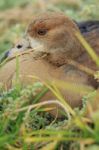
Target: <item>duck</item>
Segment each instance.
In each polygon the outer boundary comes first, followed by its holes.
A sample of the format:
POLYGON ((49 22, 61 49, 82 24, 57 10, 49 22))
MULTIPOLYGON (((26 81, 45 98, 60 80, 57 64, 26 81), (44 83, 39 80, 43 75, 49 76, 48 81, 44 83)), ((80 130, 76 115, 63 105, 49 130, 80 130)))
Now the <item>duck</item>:
MULTIPOLYGON (((67 83, 72 85, 73 89, 71 89, 59 87, 59 89, 63 97, 69 105, 73 108, 78 107, 82 108, 82 99, 87 93, 81 89, 77 94, 74 89, 81 87, 85 87, 91 92, 98 88, 98 82, 94 79, 93 75, 86 72, 75 66, 66 60, 71 60, 88 68, 92 70, 97 71, 99 68, 92 60, 87 52, 74 33, 80 33, 91 46, 99 56, 99 21, 93 21, 77 22, 73 20, 61 12, 43 12, 33 18, 33 19, 29 24, 26 30, 24 38, 19 42, 15 46, 15 47, 5 53, 6 58, 10 58, 5 65, 0 68, 0 81, 4 86, 5 89, 11 89, 16 78, 16 56, 15 58, 16 52, 20 53, 19 57, 19 79, 22 86, 26 86, 34 83, 35 81, 33 77, 37 77, 40 81, 45 82, 49 81, 53 82, 56 81, 60 81, 63 83, 67 83)), ((40 101, 51 100, 56 99, 55 95, 49 90, 43 97, 40 101)))

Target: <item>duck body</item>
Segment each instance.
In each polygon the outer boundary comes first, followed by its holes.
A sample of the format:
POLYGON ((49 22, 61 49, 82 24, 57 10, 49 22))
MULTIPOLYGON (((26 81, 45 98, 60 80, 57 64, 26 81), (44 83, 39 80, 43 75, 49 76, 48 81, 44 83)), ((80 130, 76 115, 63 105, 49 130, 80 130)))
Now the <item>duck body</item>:
MULTIPOLYGON (((43 82, 43 83, 48 81, 52 82, 57 81, 61 81, 65 83, 65 82, 71 84, 72 87, 73 85, 73 88, 79 88, 79 86, 84 86, 90 90, 88 91, 93 91, 94 89, 91 85, 89 80, 88 79, 89 77, 84 73, 78 70, 74 67, 70 65, 66 66, 67 65, 63 65, 57 68, 57 67, 50 64, 46 61, 44 59, 40 58, 36 60, 33 57, 33 53, 29 53, 31 54, 25 54, 24 56, 20 56, 19 59, 19 80, 21 84, 21 85, 26 86, 32 84, 36 81, 35 78, 36 76, 38 79, 38 80, 43 82)), ((9 89, 13 87, 13 84, 16 79, 16 59, 14 59, 10 61, 5 65, 1 68, 0 73, 0 82, 3 82, 5 89, 9 89), (10 71, 8 75, 5 74, 5 71, 7 74, 9 70, 10 71)), ((68 102, 73 108, 79 106, 80 108, 82 104, 81 101, 82 97, 86 94, 88 93, 84 91, 81 91, 77 93, 71 89, 60 88, 60 91, 62 95, 68 102)), ((50 92, 48 92, 42 99, 41 101, 50 100, 56 99, 56 97, 50 92)))
MULTIPOLYGON (((97 24, 95 27, 95 22, 92 23, 94 24, 88 25, 88 22, 83 23, 79 24, 74 22, 63 14, 59 13, 59 15, 56 15, 56 13, 51 13, 53 14, 47 13, 49 14, 43 14, 38 17, 35 18, 29 25, 27 31, 27 35, 29 42, 28 46, 26 46, 26 49, 31 46, 32 49, 33 47, 33 42, 36 41, 38 47, 38 43, 40 46, 40 51, 42 48, 47 55, 43 57, 37 57, 35 60, 35 52, 25 53, 27 54, 21 55, 19 57, 19 76, 20 82, 23 86, 31 84, 32 84, 36 81, 31 77, 37 76, 42 82, 50 81, 59 80, 65 83, 70 83, 76 88, 80 86, 80 85, 85 86, 89 89, 90 92, 95 90, 97 84, 93 77, 92 76, 92 80, 90 80, 90 75, 71 65, 70 65, 64 61, 68 58, 72 59, 94 70, 94 71, 99 69, 98 68, 94 63, 74 34, 77 30, 77 32, 81 32, 85 38, 89 43, 95 50, 96 53, 99 54, 99 28, 97 24)), ((16 75, 16 59, 14 58, 7 62, 0 70, 0 82, 2 82, 7 89, 8 89, 12 88, 13 84, 14 79, 15 81, 16 75)), ((82 105, 82 97, 89 93, 84 92, 79 90, 79 93, 75 93, 75 92, 69 89, 60 88, 60 90, 64 98, 71 106, 72 108, 77 107, 82 105)), ((43 101, 46 100, 51 100, 55 99, 55 96, 49 91, 42 99, 43 101)), ((13 51, 10 52, 11 56, 13 51)), ((39 50, 38 48, 38 52, 39 54, 39 50)))

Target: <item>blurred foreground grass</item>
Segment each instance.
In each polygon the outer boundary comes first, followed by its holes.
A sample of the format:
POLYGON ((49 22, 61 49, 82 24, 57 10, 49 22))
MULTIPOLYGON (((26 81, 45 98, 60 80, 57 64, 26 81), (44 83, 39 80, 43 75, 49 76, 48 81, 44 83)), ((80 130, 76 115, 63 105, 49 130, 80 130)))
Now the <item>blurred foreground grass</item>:
MULTIPOLYGON (((89 92, 83 99, 83 106, 82 110, 72 110, 61 97, 60 93, 58 91, 55 87, 57 85, 52 85, 44 86, 41 82, 36 82, 34 85, 23 88, 19 85, 17 85, 12 89, 6 92, 4 92, 0 84, 0 95, 1 93, 0 100, 0 150, 32 150, 66 150, 99 150, 99 111, 91 112, 92 119, 83 118, 83 114, 86 109, 86 102, 96 94, 95 91, 89 92), (56 97, 62 105, 62 109, 65 110, 65 115, 64 119, 58 119, 53 117, 48 113, 49 109, 48 107, 42 107, 44 103, 39 103, 39 107, 33 103, 40 102, 41 97, 49 90, 51 90, 56 96, 56 97), (40 91, 38 94, 38 90, 40 91)), ((99 1, 97 0, 53 0, 9 0, 0 0, 0 53, 6 50, 11 48, 11 47, 24 33, 24 31, 29 22, 36 12, 46 10, 61 10, 63 11, 74 19, 79 20, 94 19, 98 19, 99 17, 98 11, 99 7, 99 1)))

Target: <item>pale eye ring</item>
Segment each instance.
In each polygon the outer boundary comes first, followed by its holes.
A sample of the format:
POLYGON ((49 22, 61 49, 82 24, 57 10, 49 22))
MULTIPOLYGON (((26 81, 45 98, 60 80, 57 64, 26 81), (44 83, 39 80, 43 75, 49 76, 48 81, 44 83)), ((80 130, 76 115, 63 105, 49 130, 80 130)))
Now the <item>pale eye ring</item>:
POLYGON ((40 35, 45 35, 47 32, 47 30, 45 29, 39 29, 37 33, 40 35))

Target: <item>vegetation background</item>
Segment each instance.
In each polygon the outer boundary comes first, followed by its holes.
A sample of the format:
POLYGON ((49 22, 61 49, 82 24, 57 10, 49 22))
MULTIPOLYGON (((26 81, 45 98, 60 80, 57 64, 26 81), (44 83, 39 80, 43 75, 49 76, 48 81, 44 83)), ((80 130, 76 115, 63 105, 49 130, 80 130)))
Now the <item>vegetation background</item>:
MULTIPOLYGON (((17 87, 17 86, 9 91, 4 92, 1 84, 0 93, 0 150, 7 150, 39 150, 37 149, 44 150, 99 150, 99 112, 93 113, 92 118, 93 116, 93 122, 90 126, 86 122, 82 123, 82 116, 81 111, 77 110, 72 110, 76 116, 74 115, 69 122, 67 117, 63 119, 52 118, 47 112, 48 108, 44 109, 34 109, 30 111, 28 109, 30 104, 34 106, 32 99, 33 95, 35 101, 39 101, 41 96, 48 90, 43 87, 42 83, 37 82, 33 86, 29 86, 25 88, 17 87), (36 93, 41 88, 43 93, 36 93), (20 109, 24 107, 27 108, 23 111, 20 109), (81 114, 80 118, 77 114, 81 114), (16 110, 16 112, 13 111, 16 110)), ((0 54, 6 50, 10 49, 24 34, 25 29, 32 17, 39 11, 52 10, 50 11, 60 10, 75 20, 79 21, 84 20, 91 19, 95 19, 99 20, 99 0, 0 0, 0 54)), ((59 97, 59 93, 57 93, 56 96, 59 97)), ((56 90, 53 87, 52 91, 56 90)))

